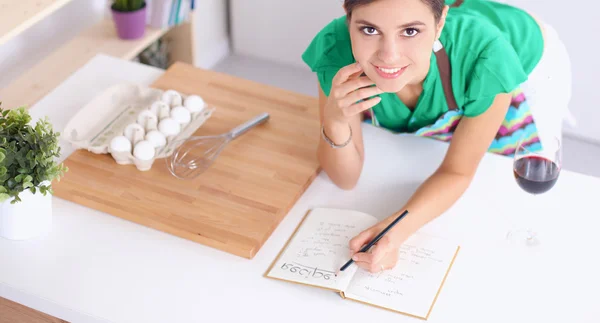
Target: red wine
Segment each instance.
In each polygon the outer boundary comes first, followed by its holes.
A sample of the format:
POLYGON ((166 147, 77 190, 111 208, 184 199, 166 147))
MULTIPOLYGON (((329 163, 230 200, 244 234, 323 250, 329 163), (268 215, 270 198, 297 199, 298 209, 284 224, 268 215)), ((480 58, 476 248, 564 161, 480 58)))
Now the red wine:
POLYGON ((516 160, 514 164, 514 175, 519 186, 524 190, 532 194, 540 194, 548 191, 554 186, 559 176, 560 168, 553 162, 544 158, 536 156, 528 156, 516 160))

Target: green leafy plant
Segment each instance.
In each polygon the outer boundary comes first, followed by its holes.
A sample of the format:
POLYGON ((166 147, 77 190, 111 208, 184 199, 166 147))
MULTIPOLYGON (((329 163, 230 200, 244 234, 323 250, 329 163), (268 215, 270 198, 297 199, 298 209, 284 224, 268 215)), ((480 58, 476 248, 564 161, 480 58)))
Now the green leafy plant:
POLYGON ((59 133, 53 131, 52 126, 46 118, 38 120, 35 126, 30 125, 31 117, 24 107, 11 110, 3 110, 0 106, 0 203, 12 198, 11 205, 21 201, 19 194, 28 189, 34 194, 38 191, 44 195, 54 193, 49 183, 63 175, 68 170, 63 164, 57 164, 55 158, 60 156, 59 133))
POLYGON ((112 8, 115 10, 125 12, 135 11, 140 9, 145 5, 145 1, 143 0, 114 0, 113 3, 112 8))

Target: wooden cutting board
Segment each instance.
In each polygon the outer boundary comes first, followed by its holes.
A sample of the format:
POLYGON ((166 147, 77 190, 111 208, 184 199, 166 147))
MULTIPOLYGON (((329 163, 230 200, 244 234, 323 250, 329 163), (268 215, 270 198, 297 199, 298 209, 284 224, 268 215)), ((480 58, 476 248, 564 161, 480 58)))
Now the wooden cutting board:
POLYGON ((78 149, 64 161, 69 170, 59 182, 52 183, 55 196, 128 220, 246 258, 252 259, 315 177, 319 170, 316 151, 319 138, 318 99, 227 75, 201 69, 182 63, 175 63, 151 86, 162 90, 173 89, 184 93, 201 95, 208 104, 216 108, 212 116, 193 135, 213 135, 223 133, 263 112, 271 114, 269 120, 229 143, 209 169, 193 180, 180 180, 170 174, 163 159, 156 160, 149 172, 138 171, 134 165, 118 165, 110 155, 101 155, 78 149))

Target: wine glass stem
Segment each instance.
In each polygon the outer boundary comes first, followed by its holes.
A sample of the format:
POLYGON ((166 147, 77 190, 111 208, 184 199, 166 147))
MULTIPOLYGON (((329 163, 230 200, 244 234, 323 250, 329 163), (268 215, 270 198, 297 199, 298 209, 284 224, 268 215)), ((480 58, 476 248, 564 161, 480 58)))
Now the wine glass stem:
MULTIPOLYGON (((534 214, 536 214, 537 209, 533 206, 532 210, 526 209, 523 210, 522 214, 519 215, 519 220, 515 223, 518 227, 513 227, 507 234, 506 239, 512 242, 523 242, 527 245, 535 245, 539 243, 539 238, 538 240, 537 233, 533 228, 534 218, 534 214)), ((536 199, 536 194, 533 194, 533 198, 536 199)), ((534 205, 534 203, 527 203, 530 205, 534 205)))
MULTIPOLYGON (((535 244, 537 241, 537 233, 534 231, 533 226, 535 216, 534 215, 536 214, 537 208, 532 208, 534 209, 529 212, 527 212, 526 229, 527 234, 526 237, 526 241, 524 241, 528 244, 535 244)), ((532 194, 533 196, 534 203, 533 203, 529 204, 534 206, 538 199, 536 194, 532 194)))
POLYGON ((530 228, 528 228, 527 231, 527 240, 528 242, 533 241, 534 237, 535 239, 535 234, 534 234, 532 229, 530 228))

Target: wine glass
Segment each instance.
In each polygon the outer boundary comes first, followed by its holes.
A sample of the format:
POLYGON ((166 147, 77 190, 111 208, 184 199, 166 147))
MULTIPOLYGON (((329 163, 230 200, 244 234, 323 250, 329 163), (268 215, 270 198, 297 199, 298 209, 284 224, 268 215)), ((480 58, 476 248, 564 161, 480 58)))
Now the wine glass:
MULTIPOLYGON (((560 138, 553 136, 541 141, 541 148, 539 143, 530 143, 525 138, 521 139, 514 154, 513 167, 513 172, 517 185, 526 192, 535 196, 547 192, 554 187, 558 179, 562 165, 562 148, 560 138)), ((528 246, 536 245, 540 242, 534 229, 529 227, 510 231, 507 236, 511 241, 517 240, 524 241, 528 246)), ((528 220, 533 216, 532 212, 527 212, 528 220)), ((524 214, 521 219, 526 216, 524 214)))

